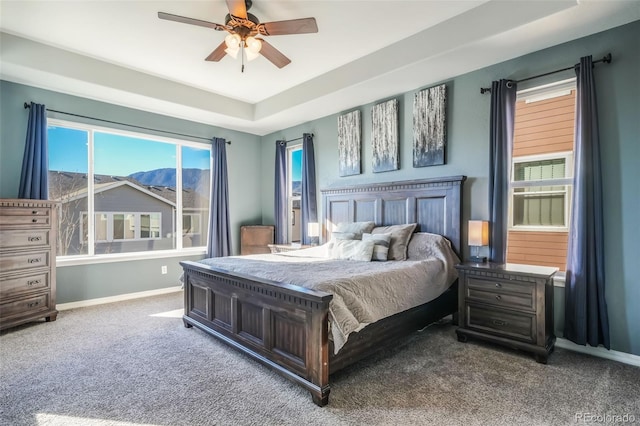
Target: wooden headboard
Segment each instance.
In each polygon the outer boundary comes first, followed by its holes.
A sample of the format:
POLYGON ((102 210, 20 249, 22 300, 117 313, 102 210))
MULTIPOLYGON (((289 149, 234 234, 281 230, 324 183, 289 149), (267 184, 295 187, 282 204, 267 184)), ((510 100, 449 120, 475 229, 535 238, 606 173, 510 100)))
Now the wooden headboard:
POLYGON ((321 190, 323 202, 323 209, 321 222, 323 241, 328 241, 334 224, 343 222, 373 221, 378 226, 412 223, 418 223, 417 232, 428 232, 442 235, 450 240, 457 254, 461 253, 462 186, 467 176, 454 176, 450 177, 360 185, 341 188, 330 188, 321 190))

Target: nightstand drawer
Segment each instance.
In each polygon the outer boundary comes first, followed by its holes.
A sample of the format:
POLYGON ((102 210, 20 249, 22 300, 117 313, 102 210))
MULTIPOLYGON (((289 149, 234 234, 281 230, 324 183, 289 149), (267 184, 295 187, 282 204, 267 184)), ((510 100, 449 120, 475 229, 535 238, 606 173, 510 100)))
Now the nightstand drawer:
POLYGON ((536 342, 536 322, 534 314, 529 315, 525 313, 508 312, 492 308, 486 308, 480 305, 468 304, 466 307, 466 322, 465 326, 469 328, 517 339, 528 342, 536 342))
POLYGON ((477 301, 501 307, 505 307, 515 309, 524 309, 535 311, 535 299, 532 294, 499 292, 478 290, 471 287, 467 289, 467 299, 471 301, 477 301))
POLYGON ((470 288, 474 288, 487 291, 503 291, 517 293, 525 293, 523 294, 533 295, 535 291, 534 283, 530 282, 514 281, 495 278, 489 278, 485 279, 472 276, 467 276, 466 285, 470 288))

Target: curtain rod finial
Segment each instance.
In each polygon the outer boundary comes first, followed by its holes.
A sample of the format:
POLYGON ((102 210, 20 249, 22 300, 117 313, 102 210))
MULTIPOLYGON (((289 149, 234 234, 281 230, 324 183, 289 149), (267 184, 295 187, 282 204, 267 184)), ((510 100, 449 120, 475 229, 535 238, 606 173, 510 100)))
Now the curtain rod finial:
POLYGON ((26 109, 30 108, 30 104, 29 104, 26 102, 24 102, 24 109, 26 109))
POLYGON ((603 58, 602 61, 605 63, 611 63, 612 59, 612 57, 611 53, 607 53, 603 58))

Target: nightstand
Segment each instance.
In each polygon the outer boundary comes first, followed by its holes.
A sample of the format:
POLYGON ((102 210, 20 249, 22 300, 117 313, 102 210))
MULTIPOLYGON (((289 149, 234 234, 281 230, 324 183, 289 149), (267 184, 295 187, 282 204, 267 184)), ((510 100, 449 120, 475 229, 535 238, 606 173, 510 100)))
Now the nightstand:
POLYGON ((278 253, 292 251, 312 247, 311 245, 304 245, 282 244, 268 244, 268 246, 271 251, 271 253, 278 253))
POLYGON ((514 264, 474 263, 467 262, 455 266, 458 270, 460 287, 459 296, 459 326, 456 331, 459 341, 466 342, 469 337, 476 338, 533 353, 537 362, 546 364, 548 356, 553 350, 555 341, 553 317, 553 275, 557 272, 556 268, 514 264))

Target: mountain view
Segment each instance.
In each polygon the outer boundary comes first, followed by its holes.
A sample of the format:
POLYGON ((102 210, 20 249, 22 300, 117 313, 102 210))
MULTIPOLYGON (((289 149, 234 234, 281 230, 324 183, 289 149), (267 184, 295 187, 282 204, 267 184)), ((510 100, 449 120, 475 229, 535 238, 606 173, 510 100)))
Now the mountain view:
MULTIPOLYGON (((176 184, 176 169, 167 168, 133 173, 128 176, 143 184, 152 186, 167 187, 175 188, 176 184)), ((209 170, 190 168, 192 169, 182 169, 183 189, 187 189, 207 194, 209 185, 210 174, 209 170)))

